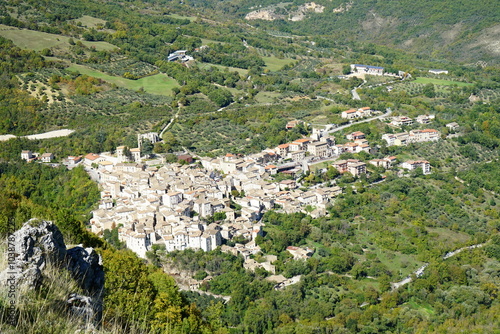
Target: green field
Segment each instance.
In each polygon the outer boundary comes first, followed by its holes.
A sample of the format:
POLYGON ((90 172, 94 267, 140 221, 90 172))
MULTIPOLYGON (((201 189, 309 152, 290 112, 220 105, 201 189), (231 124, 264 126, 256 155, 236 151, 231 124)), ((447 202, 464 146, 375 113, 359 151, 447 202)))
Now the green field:
MULTIPOLYGON (((24 29, 20 29, 4 25, 0 25, 0 35, 13 41, 15 45, 23 49, 31 49, 36 51, 40 51, 46 48, 51 48, 55 47, 60 48, 69 48, 69 37, 59 35, 24 29)), ((81 41, 85 46, 90 47, 94 46, 99 51, 114 50, 116 46, 106 42, 95 42, 81 41)))
POLYGON ((470 83, 468 83, 455 81, 438 79, 421 77, 417 77, 415 81, 412 82, 416 83, 425 84, 431 83, 435 85, 440 85, 447 86, 454 85, 461 86, 465 86, 474 85, 470 83))
POLYGON ((172 88, 179 86, 176 80, 171 78, 164 74, 157 74, 152 76, 148 76, 137 80, 132 80, 106 74, 81 65, 72 64, 68 69, 69 70, 104 80, 105 81, 127 89, 136 90, 143 88, 145 92, 152 94, 159 95, 170 96, 172 88))
POLYGON ((207 45, 211 43, 216 44, 226 44, 226 42, 224 42, 213 40, 201 38, 202 43, 203 45, 207 45))
POLYGON ((226 69, 230 71, 231 72, 236 71, 241 75, 246 76, 248 72, 248 70, 240 68, 226 66, 208 63, 204 63, 198 62, 198 67, 201 69, 207 69, 211 67, 215 67, 221 70, 225 70, 226 69))
POLYGON ((275 98, 276 98, 282 95, 281 94, 276 92, 265 92, 261 91, 260 93, 259 91, 255 97, 255 100, 260 103, 271 103, 275 102, 275 98))
POLYGON ((107 22, 106 21, 101 19, 86 15, 85 15, 80 18, 72 20, 73 22, 77 23, 81 23, 81 25, 90 28, 95 27, 99 25, 105 26, 103 25, 107 22))
POLYGON ((276 57, 272 57, 264 56, 262 58, 266 64, 266 68, 270 70, 271 71, 277 71, 281 69, 282 67, 286 65, 294 62, 294 60, 292 59, 280 59, 276 57))

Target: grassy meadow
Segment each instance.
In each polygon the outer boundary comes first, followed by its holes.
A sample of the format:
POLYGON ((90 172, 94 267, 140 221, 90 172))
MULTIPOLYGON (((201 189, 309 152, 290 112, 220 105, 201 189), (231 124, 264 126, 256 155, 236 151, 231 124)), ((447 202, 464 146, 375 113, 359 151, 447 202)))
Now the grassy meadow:
MULTIPOLYGON (((69 37, 25 29, 21 29, 4 25, 0 25, 0 35, 13 41, 15 45, 23 49, 31 49, 36 51, 40 51, 47 48, 60 48, 65 49, 69 48, 69 37)), ((82 41, 83 44, 88 47, 95 47, 96 50, 101 51, 114 50, 116 46, 106 42, 96 42, 82 41)))
POLYGON ((429 78, 421 77, 417 77, 415 81, 412 82, 416 83, 425 84, 431 83, 435 85, 450 86, 450 85, 465 86, 469 86, 474 84, 468 83, 448 80, 429 78))
POLYGON ((115 76, 112 76, 89 68, 81 65, 72 64, 68 69, 69 70, 104 80, 105 81, 118 86, 136 91, 142 88, 147 93, 158 95, 170 96, 172 88, 179 86, 176 80, 164 74, 158 74, 141 78, 137 80, 133 80, 115 76))
POLYGON ((231 72, 237 71, 240 75, 245 76, 247 75, 248 71, 247 69, 238 68, 234 67, 226 66, 215 64, 199 62, 197 62, 199 68, 202 69, 207 69, 211 67, 215 67, 221 70, 226 70, 226 69, 231 72))
POLYGON ((284 66, 294 62, 294 60, 292 59, 282 59, 272 56, 263 56, 262 58, 267 66, 265 68, 269 69, 271 71, 277 71, 281 69, 284 66))

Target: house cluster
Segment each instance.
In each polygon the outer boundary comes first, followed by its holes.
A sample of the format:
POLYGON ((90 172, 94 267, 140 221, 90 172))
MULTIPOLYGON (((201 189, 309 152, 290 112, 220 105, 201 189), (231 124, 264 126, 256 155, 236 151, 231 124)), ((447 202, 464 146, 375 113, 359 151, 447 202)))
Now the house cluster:
POLYGON ((322 136, 317 134, 311 138, 301 138, 289 143, 282 144, 277 146, 272 153, 278 155, 279 158, 288 159, 295 161, 302 161, 306 157, 306 153, 309 155, 324 158, 334 155, 335 138, 332 136, 322 136))
POLYGON ((285 127, 287 130, 295 128, 297 125, 302 124, 305 122, 301 120, 293 120, 288 122, 287 123, 285 127))
POLYGON ((425 129, 421 130, 412 130, 408 132, 405 132, 393 134, 386 134, 382 135, 382 139, 386 141, 388 146, 403 146, 407 145, 411 143, 424 142, 433 141, 437 141, 441 138, 441 134, 438 130, 432 129, 425 129))
POLYGON ((373 159, 369 161, 369 163, 377 167, 381 167, 385 169, 390 169, 396 162, 396 157, 394 156, 390 156, 382 159, 373 159))
POLYGON ((21 159, 25 160, 28 162, 38 161, 39 162, 50 163, 54 159, 54 155, 51 153, 44 153, 42 154, 28 150, 22 150, 21 153, 21 159))
POLYGON ((338 144, 332 147, 332 155, 337 156, 343 153, 359 153, 363 151, 369 153, 370 153, 371 148, 368 142, 365 137, 365 133, 358 131, 351 133, 346 135, 346 138, 352 141, 342 144, 338 144))
POLYGON ((326 205, 342 191, 339 187, 334 187, 303 191, 298 189, 294 180, 286 180, 278 183, 267 181, 278 167, 268 164, 277 155, 268 151, 243 158, 232 155, 217 159, 206 158, 201 160, 202 168, 188 165, 168 164, 160 168, 149 167, 136 163, 116 163, 111 171, 107 169, 99 169, 99 177, 102 188, 99 209, 94 211, 90 222, 94 233, 101 234, 104 230, 119 227, 119 237, 127 246, 143 258, 153 244, 164 244, 167 251, 180 250, 190 248, 208 251, 222 244, 223 239, 229 240, 235 237, 243 238, 251 242, 230 248, 224 247, 229 252, 235 252, 247 258, 260 250, 254 241, 256 236, 262 232, 262 224, 257 223, 265 211, 279 205, 282 211, 289 213, 304 211, 306 206, 314 204, 313 216, 320 216, 326 213, 326 205), (209 224, 205 220, 220 212, 221 221, 209 224), (219 171, 223 171, 226 175, 221 179, 219 171))
POLYGON ((134 148, 130 149, 125 146, 118 146, 116 149, 116 154, 112 155, 107 153, 95 154, 97 153, 89 153, 82 158, 80 157, 69 157, 66 159, 68 163, 68 168, 71 164, 76 165, 81 159, 87 168, 94 167, 103 170, 111 171, 118 168, 122 168, 130 170, 135 170, 139 167, 136 165, 141 163, 142 159, 141 152, 141 148, 134 148))
MULTIPOLYGON (((412 118, 405 116, 394 116, 396 117, 392 117, 392 121, 388 124, 399 127, 404 126, 412 125, 414 122, 412 118)), ((420 115, 415 118, 415 122, 422 124, 428 124, 432 122, 435 118, 435 115, 420 115)))
POLYGON ((288 164, 278 166, 271 164, 279 158, 277 153, 265 151, 242 158, 229 154, 222 158, 203 158, 200 163, 207 171, 221 171, 226 174, 224 180, 230 183, 232 189, 245 194, 243 198, 233 198, 234 202, 242 207, 241 215, 256 220, 262 215, 263 211, 272 208, 277 204, 285 213, 306 212, 305 207, 312 204, 316 209, 310 213, 314 218, 326 214, 326 207, 331 200, 342 192, 340 187, 329 187, 305 191, 299 190, 296 181, 289 179, 278 183, 267 181, 271 175, 275 174, 280 170, 287 175, 288 164))
POLYGON ((350 159, 346 160, 338 160, 332 163, 333 167, 337 169, 340 173, 344 173, 348 172, 355 176, 358 176, 366 173, 366 164, 356 159, 350 159))
POLYGON ((353 119, 370 117, 373 113, 373 110, 369 107, 362 107, 364 108, 355 109, 351 109, 344 111, 341 113, 341 117, 345 119, 353 119))
POLYGON ((384 69, 383 67, 367 65, 355 64, 351 64, 350 67, 351 67, 351 71, 352 73, 363 74, 380 75, 384 75, 384 69))

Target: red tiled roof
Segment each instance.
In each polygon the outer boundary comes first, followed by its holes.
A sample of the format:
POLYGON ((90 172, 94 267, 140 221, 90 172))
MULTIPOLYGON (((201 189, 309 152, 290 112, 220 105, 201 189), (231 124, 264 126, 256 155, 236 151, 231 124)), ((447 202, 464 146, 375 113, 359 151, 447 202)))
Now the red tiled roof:
POLYGON ((298 139, 293 142, 295 142, 304 143, 310 141, 310 139, 306 138, 300 138, 302 139, 298 139))
POLYGON ((86 159, 91 160, 95 160, 99 158, 100 156, 98 154, 92 153, 90 153, 86 155, 85 158, 86 159))

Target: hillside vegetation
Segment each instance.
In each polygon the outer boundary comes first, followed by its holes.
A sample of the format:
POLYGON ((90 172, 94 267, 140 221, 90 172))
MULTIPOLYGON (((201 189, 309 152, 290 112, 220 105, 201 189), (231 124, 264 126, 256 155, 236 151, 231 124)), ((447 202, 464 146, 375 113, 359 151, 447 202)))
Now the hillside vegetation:
MULTIPOLYGON (((322 35, 330 39, 331 43, 342 44, 346 42, 358 42, 360 46, 365 43, 382 43, 406 50, 437 58, 446 58, 464 61, 474 61, 481 60, 497 63, 500 50, 497 41, 500 35, 499 17, 500 7, 497 1, 491 0, 478 2, 464 1, 442 1, 428 0, 415 2, 409 1, 370 1, 366 0, 348 1, 339 0, 329 1, 319 0, 312 3, 322 7, 321 11, 306 10, 303 19, 296 21, 290 20, 299 7, 312 2, 306 0, 290 2, 283 2, 279 0, 261 1, 244 1, 234 0, 225 3, 222 12, 241 18, 253 11, 269 13, 266 20, 248 20, 251 25, 297 35, 314 36, 322 35)), ((195 8, 208 7, 217 12, 217 1, 200 1, 194 0, 189 3, 195 8)))
MULTIPOLYGON (((354 1, 350 2, 317 0, 317 10, 302 10, 305 1, 283 2, 273 0, 107 1, 98 0, 0 1, 0 134, 26 135, 64 128, 75 130, 70 136, 43 140, 13 139, 0 142, 0 235, 6 236, 9 226, 18 227, 32 216, 56 222, 67 241, 100 248, 107 276, 102 333, 270 333, 274 334, 325 333, 494 333, 498 328, 500 277, 500 70, 498 60, 499 1, 354 1), (169 161, 182 151, 213 158, 229 153, 246 155, 312 135, 312 129, 333 128, 336 144, 347 143, 346 134, 362 130, 374 151, 342 154, 339 158, 365 161, 394 155, 398 163, 408 160, 429 160, 432 173, 424 176, 420 169, 406 173, 398 167, 388 171, 368 164, 369 175, 339 174, 328 160, 297 176, 302 188, 337 185, 344 190, 326 210, 327 216, 313 218, 314 204, 295 214, 283 214, 278 205, 263 216, 265 234, 255 239, 262 251, 251 258, 261 263, 271 254, 277 274, 289 278, 301 275, 299 282, 283 288, 268 280, 271 273, 261 268, 251 271, 243 268, 244 258, 216 250, 208 253, 190 250, 168 253, 158 244, 147 253, 147 261, 122 248, 117 227, 104 233, 105 241, 87 231, 90 211, 95 208, 101 192, 82 167, 68 171, 62 166, 25 162, 20 159, 21 150, 54 153, 56 164, 68 156, 115 151, 117 146, 137 147, 137 133, 160 132, 169 124, 160 142, 149 148, 169 161), (369 106, 382 114, 390 108, 392 116, 436 115, 430 123, 393 126, 384 117, 361 124, 341 118, 342 111, 369 106), (381 135, 427 128, 441 132, 439 141, 389 147, 381 135), (366 64, 384 67, 387 73, 403 73, 402 77, 365 75, 363 79, 352 75, 350 64, 366 64), (163 273, 168 270, 199 281, 203 293, 180 291, 173 278, 163 273), (285 249, 289 246, 309 247, 315 252, 309 259, 297 260, 285 249), (271 8, 278 20, 245 20, 247 13, 271 8), (169 53, 182 49, 195 59, 184 62, 167 60, 169 53), (295 119, 305 123, 287 131, 286 123, 295 119), (412 282, 398 289, 393 285, 409 276, 412 282), (288 21, 290 13, 303 12, 302 20, 288 21), (429 74, 429 69, 447 69, 447 74, 429 74), (426 265, 424 273, 417 278, 416 270, 426 265), (352 89, 357 89, 360 100, 353 99, 352 89), (455 130, 446 125, 453 121, 459 124, 455 130), (445 259, 445 253, 464 250, 445 259)), ((7 298, 0 299, 0 332, 61 333, 78 330, 61 306, 61 295, 72 289, 70 284, 57 291, 50 285, 33 295, 33 303, 19 309, 26 322, 17 327, 6 324, 7 298), (37 313, 48 313, 47 322, 37 323, 37 313)), ((270 177, 274 183, 291 177, 280 175, 270 177)), ((63 276, 53 284, 65 284, 63 276)))

